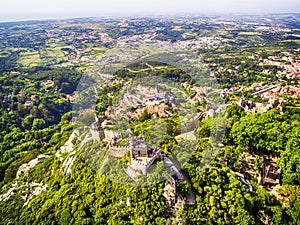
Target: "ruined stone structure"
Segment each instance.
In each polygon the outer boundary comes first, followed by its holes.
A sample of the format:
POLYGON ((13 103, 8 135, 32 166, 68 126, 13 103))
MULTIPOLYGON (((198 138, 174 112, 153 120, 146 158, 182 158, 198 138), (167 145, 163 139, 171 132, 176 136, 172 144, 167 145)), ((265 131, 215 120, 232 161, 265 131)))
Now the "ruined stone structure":
POLYGON ((117 140, 121 139, 122 137, 122 135, 118 132, 111 130, 104 129, 106 130, 101 130, 99 133, 100 140, 107 142, 110 146, 112 146, 116 144, 117 140))
POLYGON ((131 158, 136 159, 139 157, 148 157, 151 151, 150 147, 147 145, 145 140, 143 136, 138 136, 140 137, 131 137, 130 141, 131 157, 131 158))
MULTIPOLYGON (((161 151, 160 149, 155 148, 152 153, 143 159, 135 158, 132 157, 131 160, 130 167, 131 167, 135 170, 141 170, 143 174, 143 175, 147 175, 147 171, 151 165, 152 165, 159 155, 160 155, 161 151)), ((131 155, 133 155, 132 152, 132 148, 131 151, 131 155)))
POLYGON ((168 175, 167 178, 169 182, 164 188, 164 192, 163 195, 166 200, 166 202, 169 207, 173 207, 176 203, 176 183, 173 177, 168 175))
MULTIPOLYGON (((141 171, 143 175, 147 175, 147 171, 149 168, 160 155, 161 154, 161 150, 157 148, 154 148, 146 144, 146 141, 143 136, 138 136, 140 137, 131 137, 130 140, 130 145, 128 146, 121 147, 110 145, 112 144, 110 141, 109 154, 109 155, 115 158, 123 158, 126 154, 130 150, 131 162, 129 163, 129 167, 134 170, 139 170, 141 171)), ((113 140, 114 135, 111 135, 111 136, 113 140)))
POLYGON ((239 105, 245 109, 250 111, 257 106, 256 105, 254 102, 248 101, 242 98, 240 98, 239 105))
POLYGON ((110 147, 109 148, 109 155, 116 158, 120 158, 124 157, 126 153, 130 150, 130 147, 126 146, 122 147, 112 146, 110 147))
POLYGON ((264 112, 265 112, 272 108, 273 102, 271 99, 269 102, 258 103, 260 102, 253 102, 246 100, 242 98, 241 98, 238 104, 242 107, 247 111, 251 113, 264 112))
POLYGON ((275 186, 279 184, 280 174, 280 169, 278 166, 272 159, 268 158, 266 159, 265 160, 265 166, 262 172, 262 174, 261 185, 267 190, 271 191, 274 187, 275 186))
POLYGON ((130 142, 131 160, 130 167, 131 167, 135 170, 141 170, 144 176, 145 174, 146 176, 148 168, 153 164, 153 163, 160 154, 162 150, 155 148, 153 148, 147 145, 145 140, 144 137, 140 136, 138 137, 131 137, 130 142))

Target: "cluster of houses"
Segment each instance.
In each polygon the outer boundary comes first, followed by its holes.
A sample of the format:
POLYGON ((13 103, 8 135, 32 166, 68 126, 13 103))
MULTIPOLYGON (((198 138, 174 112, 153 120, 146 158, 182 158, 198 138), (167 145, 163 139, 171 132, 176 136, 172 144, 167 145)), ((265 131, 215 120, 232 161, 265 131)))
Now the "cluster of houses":
POLYGON ((174 96, 167 92, 163 92, 159 93, 159 92, 153 90, 148 92, 140 90, 140 93, 125 93, 122 100, 119 103, 117 107, 113 106, 108 107, 108 108, 105 112, 105 117, 117 118, 121 115, 123 118, 125 114, 128 118, 132 118, 136 119, 140 117, 145 112, 151 114, 155 113, 160 117, 164 117, 170 115, 170 112, 167 110, 170 104, 174 103, 174 96), (132 110, 127 111, 129 106, 132 110))
MULTIPOLYGON (((11 94, 7 95, 5 95, 3 99, 3 102, 6 103, 11 104, 13 101, 13 95, 11 94)), ((33 94, 30 99, 30 100, 25 101, 24 104, 26 106, 30 107, 34 106, 35 97, 33 94)), ((16 96, 20 97, 23 97, 24 96, 23 91, 19 91, 21 92, 16 96)), ((8 110, 9 111, 10 111, 10 107, 6 109, 8 110)))
POLYGON ((260 65, 267 65, 276 66, 281 69, 283 69, 283 71, 277 75, 280 77, 283 75, 287 75, 287 78, 296 78, 299 76, 300 72, 300 62, 295 60, 295 55, 292 54, 288 52, 281 52, 282 55, 285 55, 283 56, 271 56, 264 60, 260 65))

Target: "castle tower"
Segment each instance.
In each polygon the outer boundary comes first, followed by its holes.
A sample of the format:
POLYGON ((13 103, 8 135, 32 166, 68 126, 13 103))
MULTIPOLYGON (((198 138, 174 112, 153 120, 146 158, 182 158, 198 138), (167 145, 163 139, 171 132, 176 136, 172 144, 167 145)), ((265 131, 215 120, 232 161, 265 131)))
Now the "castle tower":
POLYGON ((149 150, 150 150, 148 145, 146 144, 146 140, 141 136, 137 137, 131 137, 130 141, 131 157, 134 159, 136 159, 140 157, 148 157, 149 155, 149 150))

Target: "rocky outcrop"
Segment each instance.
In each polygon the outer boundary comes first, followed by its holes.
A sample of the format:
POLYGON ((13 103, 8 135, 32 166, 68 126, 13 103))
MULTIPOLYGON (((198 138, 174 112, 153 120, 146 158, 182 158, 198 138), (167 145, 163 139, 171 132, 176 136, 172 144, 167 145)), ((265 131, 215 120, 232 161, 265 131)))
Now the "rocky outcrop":
POLYGON ((39 195, 44 191, 46 191, 47 187, 48 187, 46 183, 45 185, 42 180, 40 183, 31 183, 27 186, 27 190, 26 190, 22 192, 24 195, 20 197, 25 200, 27 200, 26 201, 23 206, 23 207, 27 205, 32 198, 39 195))
POLYGON ((71 168, 73 164, 77 157, 75 154, 76 154, 76 150, 74 150, 74 144, 71 142, 75 139, 79 138, 80 133, 79 132, 78 130, 74 130, 67 141, 60 149, 55 155, 56 157, 60 158, 60 161, 64 161, 62 166, 65 174, 67 174, 71 173, 71 168), (61 155, 66 153, 68 153, 68 155, 66 159, 64 160, 63 156, 62 158, 61 155))
POLYGON ((32 160, 31 161, 20 166, 17 172, 16 177, 17 178, 18 178, 23 175, 23 176, 27 176, 29 171, 37 165, 42 162, 42 159, 48 158, 51 156, 47 155, 39 155, 38 157, 32 160))
POLYGON ((23 207, 27 205, 32 198, 39 195, 44 191, 46 191, 46 190, 48 186, 41 181, 40 183, 36 183, 32 182, 33 183, 22 182, 16 181, 16 182, 8 186, 3 186, 2 190, 8 188, 7 192, 1 195, 0 196, 0 201, 7 201, 14 195, 19 191, 17 190, 23 189, 21 197, 25 202, 23 205, 23 207))
POLYGON ((70 154, 65 160, 63 163, 63 166, 62 164, 65 174, 67 174, 71 173, 71 168, 73 164, 77 157, 76 155, 70 154))
POLYGON ((76 137, 77 139, 79 135, 79 131, 78 130, 74 130, 72 134, 70 136, 66 143, 62 146, 61 147, 59 151, 54 155, 59 158, 62 154, 66 153, 69 153, 73 151, 74 147, 73 143, 72 142, 76 137))

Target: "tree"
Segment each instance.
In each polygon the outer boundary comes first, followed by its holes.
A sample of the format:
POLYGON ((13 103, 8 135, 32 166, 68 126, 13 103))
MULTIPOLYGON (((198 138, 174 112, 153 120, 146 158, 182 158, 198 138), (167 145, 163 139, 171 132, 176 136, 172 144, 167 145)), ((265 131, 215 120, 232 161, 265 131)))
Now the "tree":
POLYGON ((299 122, 295 122, 292 124, 293 128, 288 132, 287 137, 287 142, 285 146, 285 150, 281 152, 281 158, 280 156, 279 164, 282 169, 283 173, 283 183, 288 184, 296 184, 300 185, 300 124, 299 122))
POLYGON ((33 124, 34 118, 31 114, 27 116, 23 119, 22 124, 23 128, 29 130, 31 129, 33 124))
POLYGON ((69 225, 72 219, 72 216, 70 211, 70 207, 68 207, 64 209, 60 214, 59 224, 62 225, 69 225))
POLYGON ((284 121, 283 122, 283 117, 278 114, 274 110, 264 113, 260 113, 248 115, 242 118, 232 126, 230 135, 234 139, 235 143, 243 147, 247 150, 262 152, 263 151, 275 152, 279 152, 284 149, 284 146, 286 142, 285 136, 290 127, 290 125, 284 121))
POLYGON ((44 119, 36 118, 33 120, 32 129, 33 130, 39 130, 45 127, 46 123, 44 119))

